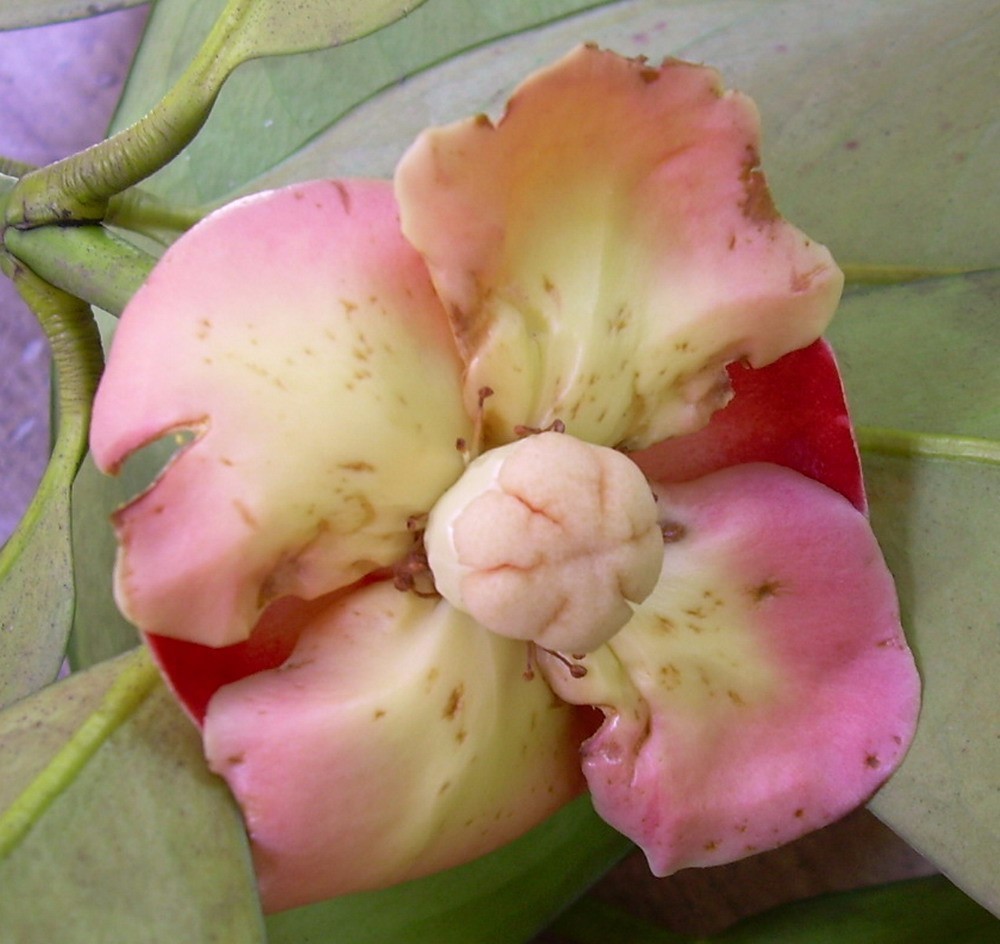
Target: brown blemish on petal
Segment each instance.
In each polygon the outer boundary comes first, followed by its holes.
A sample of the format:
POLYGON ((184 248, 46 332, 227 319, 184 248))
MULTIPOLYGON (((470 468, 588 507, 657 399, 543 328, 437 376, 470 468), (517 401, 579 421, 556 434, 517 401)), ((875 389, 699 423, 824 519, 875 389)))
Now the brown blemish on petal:
POLYGON ((663 538, 665 544, 677 543, 685 537, 687 532, 685 526, 678 522, 670 522, 661 523, 661 531, 663 538))
POLYGON ((673 663, 669 663, 660 667, 659 674, 661 683, 666 690, 670 691, 680 686, 682 679, 680 670, 673 663))
POLYGON ((374 472, 375 468, 372 464, 362 460, 356 460, 354 461, 338 463, 337 468, 355 472, 374 472))
POLYGON ((759 156, 755 148, 747 146, 747 157, 741 177, 744 185, 745 197, 740 206, 741 212, 752 222, 760 224, 769 224, 781 218, 775 206, 764 175, 759 168, 759 156))
POLYGON ((338 193, 343 210, 345 214, 350 215, 352 211, 352 203, 350 194, 345 185, 339 181, 332 182, 338 193))
POLYGON ((448 720, 453 720, 461 709, 464 696, 464 685, 460 682, 451 692, 441 716, 448 720))
POLYGON ((234 499, 232 503, 242 519, 249 527, 254 528, 259 527, 259 523, 247 505, 238 499, 234 499))
POLYGON ((748 592, 754 603, 760 603, 767 599, 777 596, 782 590, 781 584, 775 580, 767 580, 756 586, 749 588, 748 592))
POLYGON ((865 764, 868 768, 875 769, 881 765, 881 762, 878 756, 874 754, 868 754, 865 759, 865 764))
POLYGON ((373 716, 373 720, 379 720, 386 716, 386 710, 379 708, 374 711, 373 716))

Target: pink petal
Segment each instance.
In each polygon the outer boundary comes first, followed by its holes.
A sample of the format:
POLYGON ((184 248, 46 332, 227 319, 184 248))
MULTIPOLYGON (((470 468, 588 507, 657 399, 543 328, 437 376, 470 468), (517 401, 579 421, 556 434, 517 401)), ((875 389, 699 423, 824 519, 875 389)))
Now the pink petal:
POLYGON ((845 399, 842 382, 832 350, 823 339, 806 348, 788 354, 768 366, 756 370, 739 363, 729 366, 734 397, 727 406, 715 413, 706 428, 684 437, 675 437, 630 455, 651 481, 665 483, 687 481, 728 466, 753 462, 775 463, 793 469, 841 493, 861 511, 867 510, 860 460, 845 399))
POLYGON ((400 163, 396 179, 404 232, 425 256, 467 361, 466 403, 473 411, 484 386, 495 391, 483 404, 487 443, 512 439, 517 424, 540 428, 562 419, 571 433, 593 443, 637 448, 702 427, 729 396, 725 364, 743 358, 757 368, 816 340, 833 314, 843 280, 827 251, 779 217, 758 166, 759 118, 749 98, 723 89, 716 71, 672 60, 658 68, 584 46, 522 84, 497 126, 483 116, 423 134, 400 163))
POLYGON ((584 770, 599 814, 642 846, 655 873, 663 875, 684 867, 720 864, 772 847, 832 821, 867 799, 901 761, 916 724, 919 682, 901 630, 892 580, 864 516, 842 497, 810 479, 778 466, 758 464, 731 468, 658 491, 667 541, 662 581, 630 624, 603 649, 581 659, 588 675, 575 680, 558 661, 545 656, 545 670, 558 694, 572 703, 599 705, 607 716, 601 729, 584 745, 584 770))
POLYGON ((179 453, 152 487, 116 515, 122 549, 116 575, 119 604, 144 631, 221 646, 245 639, 267 602, 286 594, 316 598, 402 557, 412 544, 407 517, 425 512, 463 470, 455 439, 469 435, 471 424, 460 403, 460 365, 445 317, 421 260, 401 237, 391 188, 385 183, 320 181, 246 198, 209 217, 170 249, 125 311, 95 405, 91 449, 101 469, 115 471, 133 450, 174 430, 193 429, 198 438, 179 453))
POLYGON ((213 768, 227 779, 246 815, 265 909, 275 911, 349 892, 381 887, 441 870, 482 855, 530 829, 582 789, 578 750, 586 717, 555 699, 539 673, 526 679, 528 646, 488 633, 444 602, 424 599, 381 582, 346 596, 309 616, 292 655, 283 665, 221 688, 211 700, 205 721, 206 753, 213 768))

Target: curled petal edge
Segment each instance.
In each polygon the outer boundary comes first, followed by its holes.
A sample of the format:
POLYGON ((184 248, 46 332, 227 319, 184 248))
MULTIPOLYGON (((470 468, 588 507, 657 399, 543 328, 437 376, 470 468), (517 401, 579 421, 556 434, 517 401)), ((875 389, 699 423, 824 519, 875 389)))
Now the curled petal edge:
POLYGON ((574 704, 599 706, 606 716, 603 726, 584 745, 584 770, 599 815, 642 847, 654 872, 661 876, 685 867, 720 864, 776 846, 833 821, 866 800, 901 762, 914 731, 919 707, 919 680, 901 628, 893 583, 865 517, 841 496, 804 476, 778 466, 751 463, 658 490, 667 545, 660 585, 610 644, 580 660, 587 676, 574 679, 560 661, 541 656, 548 679, 559 696, 574 704))

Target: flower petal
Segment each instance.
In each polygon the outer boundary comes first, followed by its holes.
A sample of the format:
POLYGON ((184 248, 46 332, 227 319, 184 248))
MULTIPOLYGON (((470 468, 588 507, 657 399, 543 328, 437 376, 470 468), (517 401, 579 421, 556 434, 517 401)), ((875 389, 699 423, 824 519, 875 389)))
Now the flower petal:
POLYGON ((175 429, 194 429, 198 437, 175 458, 151 488, 116 515, 122 549, 116 575, 119 603, 130 618, 146 631, 219 646, 245 638, 267 602, 287 593, 309 598, 325 594, 401 557, 412 544, 407 517, 425 512, 463 470, 455 442, 472 429, 460 402, 460 365, 448 325, 421 260, 401 237, 391 187, 384 183, 319 181, 240 200, 206 219, 170 249, 125 311, 95 405, 91 447, 101 469, 114 470, 137 448, 175 429))
POLYGON ((754 462, 768 462, 791 468, 841 493, 862 513, 867 509, 860 459, 836 361, 828 342, 821 339, 808 347, 788 354, 772 364, 755 370, 737 362, 728 368, 735 397, 726 406, 714 414, 706 427, 687 436, 671 438, 630 456, 652 482, 667 483, 687 481, 728 466, 754 462))
POLYGON ((661 875, 689 866, 717 864, 770 848, 834 820, 869 797, 899 763, 913 734, 918 706, 918 679, 901 631, 893 583, 864 516, 828 488, 780 466, 757 464, 730 468, 659 492, 667 544, 661 582, 630 624, 604 648, 580 660, 588 675, 574 679, 560 662, 542 654, 545 671, 558 694, 572 703, 599 705, 607 715, 603 726, 584 746, 584 768, 599 814, 643 847, 654 872, 661 875))
POLYGON ((398 592, 384 581, 343 597, 308 621, 290 658, 282 665, 220 689, 209 704, 205 725, 206 752, 213 768, 227 779, 246 815, 266 910, 275 911, 344 893, 390 885, 459 864, 500 846, 536 824, 583 789, 577 748, 585 733, 580 712, 556 700, 539 673, 526 679, 527 645, 490 634, 445 603, 398 592))
POLYGON ((466 403, 474 410, 484 386, 495 392, 483 404, 487 444, 510 440, 518 423, 542 429, 558 418, 574 436, 599 444, 637 448, 702 427, 729 395, 725 364, 744 358, 757 367, 816 340, 834 312, 843 278, 827 252, 778 216, 758 164, 759 118, 751 101, 738 93, 723 91, 716 71, 669 59, 659 68, 584 46, 521 85, 496 127, 484 116, 424 133, 404 157, 395 176, 404 232, 425 257, 467 360, 466 403))

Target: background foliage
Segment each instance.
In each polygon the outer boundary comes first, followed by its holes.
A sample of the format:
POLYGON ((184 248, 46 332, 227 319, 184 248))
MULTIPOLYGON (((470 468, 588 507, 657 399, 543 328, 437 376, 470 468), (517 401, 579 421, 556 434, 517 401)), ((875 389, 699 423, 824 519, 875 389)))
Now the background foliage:
MULTIPOLYGON (((655 60, 669 54, 711 63, 759 103, 764 126, 764 164, 781 210, 868 281, 850 288, 832 332, 862 437, 874 525, 898 582, 906 627, 925 679, 925 705, 916 742, 903 767, 872 805, 876 812, 982 902, 1000 911, 995 865, 1000 858, 1000 727, 995 682, 1000 665, 996 579, 1000 520, 1000 348, 997 344, 1000 167, 997 154, 996 64, 1000 59, 1000 9, 986 0, 944 5, 937 0, 701 0, 630 0, 606 4, 576 0, 431 0, 395 25, 344 47, 247 63, 228 82, 205 129, 180 157, 148 182, 151 192, 175 202, 205 206, 239 193, 315 176, 387 176, 419 128, 485 110, 495 113, 522 76, 584 40, 655 60)), ((135 634, 118 616, 108 594, 113 542, 105 521, 110 508, 145 486, 170 450, 165 446, 136 460, 118 481, 104 480, 85 462, 73 490, 76 608, 70 651, 75 667, 97 666, 0 713, 0 752, 23 759, 0 793, 0 850, 5 852, 0 928, 32 920, 41 888, 57 903, 81 880, 73 856, 110 882, 111 870, 158 877, 120 909, 100 896, 73 901, 81 928, 100 919, 124 941, 137 914, 185 915, 195 929, 223 900, 237 940, 264 940, 238 819, 225 793, 204 772, 193 735, 155 682, 142 698, 123 699, 118 680, 143 671, 138 655, 103 661, 135 646, 135 634), (93 836, 152 829, 142 842, 94 846, 93 836), (178 855, 175 843, 208 839, 219 855, 178 855), (184 790, 183 816, 163 815, 167 790, 184 790), (88 724, 99 731, 87 754, 74 739, 88 724), (57 834, 69 852, 44 853, 57 834), (33 828, 17 834, 25 814, 33 828)), ((338 941, 525 941, 627 848, 580 802, 526 841, 470 867, 375 896, 358 896, 267 920, 271 943, 319 939, 330 926, 366 928, 338 941)), ((121 128, 154 104, 178 77, 222 8, 218 0, 158 0, 114 123, 121 128)), ((52 573, 65 624, 72 574, 57 559, 67 538, 65 525, 45 526, 30 541, 32 571, 52 573)), ((73 15, 68 2, 9 5, 0 26, 73 15)), ((9 589, 0 599, 0 619, 11 621, 28 598, 9 589)), ((18 673, 17 660, 3 657, 0 683, 18 673)), ((47 665, 60 648, 65 628, 48 643, 47 665)), ((175 928, 168 939, 211 940, 175 928)))

